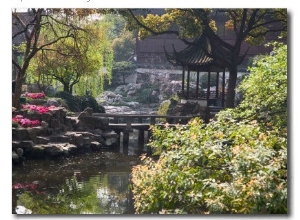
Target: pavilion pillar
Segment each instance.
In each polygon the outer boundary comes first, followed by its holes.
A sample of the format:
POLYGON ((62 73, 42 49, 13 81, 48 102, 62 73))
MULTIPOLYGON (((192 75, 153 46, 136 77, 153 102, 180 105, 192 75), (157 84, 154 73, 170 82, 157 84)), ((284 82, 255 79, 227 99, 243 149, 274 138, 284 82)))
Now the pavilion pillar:
POLYGON ((226 106, 225 105, 224 102, 225 104, 225 70, 224 68, 223 73, 222 88, 222 107, 226 106))
POLYGON ((184 88, 185 78, 185 69, 183 65, 182 78, 182 95, 185 96, 184 88))
POLYGON ((188 69, 187 82, 187 90, 186 99, 189 99, 189 95, 190 83, 190 69, 188 69))
POLYGON ((218 99, 219 93, 219 71, 217 72, 216 83, 216 99, 218 99))
POLYGON ((208 74, 207 89, 207 106, 209 106, 210 91, 210 79, 211 73, 209 70, 208 74))
POLYGON ((198 99, 199 89, 199 70, 197 70, 197 74, 196 87, 196 99, 198 99))

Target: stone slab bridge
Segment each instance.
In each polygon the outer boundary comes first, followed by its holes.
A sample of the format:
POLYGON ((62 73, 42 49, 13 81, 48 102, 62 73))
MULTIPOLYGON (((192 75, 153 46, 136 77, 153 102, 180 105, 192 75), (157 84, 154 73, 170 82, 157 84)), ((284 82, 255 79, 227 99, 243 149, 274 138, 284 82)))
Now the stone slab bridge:
MULTIPOLYGON (((141 150, 145 145, 148 141, 151 137, 151 133, 149 130, 150 126, 153 125, 164 127, 167 121, 169 127, 174 127, 180 124, 187 124, 190 119, 198 117, 202 119, 201 115, 184 116, 170 115, 164 115, 142 114, 120 114, 98 113, 93 113, 93 116, 100 117, 105 117, 109 118, 109 128, 117 133, 119 140, 118 139, 119 144, 123 146, 123 150, 124 152, 128 151, 129 138, 129 134, 133 132, 134 129, 138 131, 138 145, 141 150), (121 142, 121 132, 123 137, 121 142)), ((217 112, 220 110, 217 108, 215 109, 210 109, 210 113, 217 112)))

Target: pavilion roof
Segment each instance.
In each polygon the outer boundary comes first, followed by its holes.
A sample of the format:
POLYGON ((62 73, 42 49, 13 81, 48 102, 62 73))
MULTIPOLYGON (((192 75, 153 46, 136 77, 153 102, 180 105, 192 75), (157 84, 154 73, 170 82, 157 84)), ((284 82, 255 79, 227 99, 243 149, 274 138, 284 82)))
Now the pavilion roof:
POLYGON ((218 64, 211 54, 212 54, 212 51, 211 46, 208 39, 203 35, 201 35, 194 40, 193 43, 184 49, 179 51, 176 51, 173 44, 173 53, 169 53, 165 51, 166 56, 169 62, 175 66, 183 66, 187 67, 191 70, 207 71, 210 70, 221 70, 225 69, 223 68, 219 65, 218 64))

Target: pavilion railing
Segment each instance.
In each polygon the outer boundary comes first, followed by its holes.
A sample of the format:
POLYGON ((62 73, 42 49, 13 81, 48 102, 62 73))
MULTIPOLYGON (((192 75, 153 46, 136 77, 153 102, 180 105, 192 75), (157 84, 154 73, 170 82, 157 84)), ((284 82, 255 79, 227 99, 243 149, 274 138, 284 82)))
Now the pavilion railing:
MULTIPOLYGON (((215 99, 222 99, 223 95, 223 93, 221 92, 211 91, 209 92, 209 96, 208 98, 207 95, 207 91, 200 91, 197 95, 196 92, 191 91, 187 94, 186 92, 180 91, 177 94, 179 98, 189 99, 200 100, 207 100, 207 98, 210 100, 215 99)), ((226 92, 224 95, 224 99, 226 100, 226 92)))

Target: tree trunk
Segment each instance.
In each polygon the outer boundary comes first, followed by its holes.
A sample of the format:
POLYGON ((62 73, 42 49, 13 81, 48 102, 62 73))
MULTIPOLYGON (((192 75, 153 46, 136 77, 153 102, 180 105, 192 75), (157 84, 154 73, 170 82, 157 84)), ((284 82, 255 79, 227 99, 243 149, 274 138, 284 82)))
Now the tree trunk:
POLYGON ((65 93, 66 92, 70 92, 69 85, 68 83, 62 83, 64 88, 65 93))
POLYGON ((229 71, 229 79, 227 91, 226 104, 225 103, 226 108, 234 108, 235 98, 235 92, 237 76, 237 67, 233 68, 230 68, 229 71))
POLYGON ((21 77, 25 74, 23 74, 19 71, 17 74, 16 81, 15 90, 12 102, 12 106, 18 109, 18 111, 21 107, 20 103, 20 99, 22 92, 22 83, 23 77, 21 77))
POLYGON ((72 94, 73 90, 73 85, 70 85, 69 88, 69 93, 72 94))

